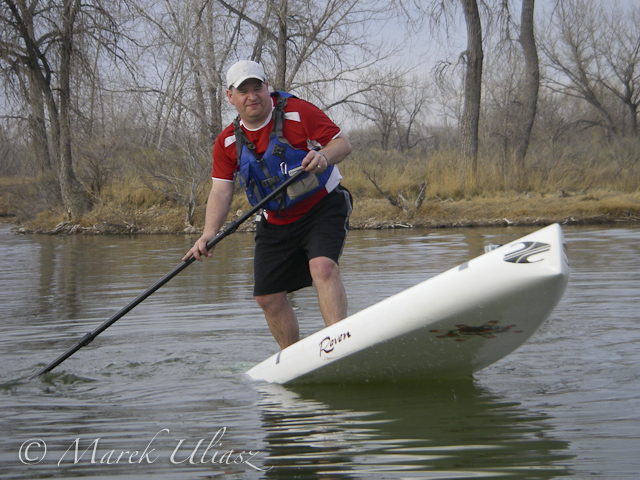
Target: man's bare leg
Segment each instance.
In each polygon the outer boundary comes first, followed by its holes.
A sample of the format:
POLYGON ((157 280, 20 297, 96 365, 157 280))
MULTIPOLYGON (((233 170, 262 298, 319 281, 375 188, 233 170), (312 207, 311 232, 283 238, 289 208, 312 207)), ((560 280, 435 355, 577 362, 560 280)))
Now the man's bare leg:
POLYGON ((293 310, 286 296, 286 292, 279 293, 255 297, 264 314, 271 332, 282 350, 283 349, 299 340, 299 328, 297 319, 293 310))
POLYGON ((338 322, 347 317, 347 296, 340 276, 338 263, 326 257, 317 257, 310 260, 309 265, 312 278, 317 291, 320 309, 326 325, 328 326, 338 322))

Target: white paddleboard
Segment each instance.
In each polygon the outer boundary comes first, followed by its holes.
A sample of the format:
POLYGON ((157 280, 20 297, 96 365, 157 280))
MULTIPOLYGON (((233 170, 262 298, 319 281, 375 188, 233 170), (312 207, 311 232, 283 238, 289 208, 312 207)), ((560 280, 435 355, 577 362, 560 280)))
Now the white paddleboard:
POLYGON ((435 378, 455 378, 466 377, 506 356, 530 338, 548 317, 561 298, 568 282, 570 270, 561 227, 554 224, 493 250, 358 312, 297 342, 250 369, 247 373, 253 379, 277 384, 417 380, 435 378))

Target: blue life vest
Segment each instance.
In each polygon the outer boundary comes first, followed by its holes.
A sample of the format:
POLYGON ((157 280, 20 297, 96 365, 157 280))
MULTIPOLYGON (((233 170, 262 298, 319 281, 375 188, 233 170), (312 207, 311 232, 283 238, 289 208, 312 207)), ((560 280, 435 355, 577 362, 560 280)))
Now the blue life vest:
MULTIPOLYGON (((300 166, 308 151, 293 147, 283 135, 284 109, 288 98, 298 98, 286 92, 272 92, 271 96, 277 99, 273 115, 274 124, 270 137, 270 141, 264 154, 260 156, 255 150, 255 146, 249 142, 240 125, 239 115, 233 122, 236 145, 237 160, 239 165, 239 179, 241 184, 245 189, 250 204, 255 205, 268 195, 288 178, 290 171, 300 166)), ((333 169, 333 164, 319 175, 307 173, 292 185, 278 198, 270 201, 264 208, 267 210, 279 212, 302 200, 312 196, 325 186, 333 169), (300 191, 300 185, 311 185, 312 188, 305 187, 300 191), (317 176, 317 182, 313 179, 311 175, 317 176), (291 193, 297 189, 297 194, 291 193)))

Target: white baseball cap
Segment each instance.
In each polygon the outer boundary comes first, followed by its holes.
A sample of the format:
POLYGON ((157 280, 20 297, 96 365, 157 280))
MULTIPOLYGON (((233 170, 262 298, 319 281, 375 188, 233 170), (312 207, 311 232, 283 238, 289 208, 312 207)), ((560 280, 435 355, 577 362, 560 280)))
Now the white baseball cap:
POLYGON ((258 63, 248 60, 241 60, 230 67, 227 73, 227 84, 228 88, 237 88, 246 80, 250 78, 256 78, 265 83, 265 78, 266 78, 263 67, 258 63))

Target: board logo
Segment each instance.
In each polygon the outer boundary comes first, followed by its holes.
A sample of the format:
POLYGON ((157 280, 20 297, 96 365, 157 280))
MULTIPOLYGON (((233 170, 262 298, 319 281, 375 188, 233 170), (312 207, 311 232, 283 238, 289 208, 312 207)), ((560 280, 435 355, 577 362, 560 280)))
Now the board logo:
POLYGON ((507 254, 504 257, 504 261, 514 263, 536 263, 544 259, 541 259, 532 261, 528 260, 533 256, 550 250, 550 245, 545 243, 537 242, 521 242, 522 247, 515 251, 507 254))
POLYGON ((323 353, 328 353, 332 352, 337 344, 351 337, 350 333, 348 331, 341 334, 336 338, 332 338, 328 336, 323 339, 319 344, 320 350, 320 357, 323 353))
MULTIPOLYGON (((462 325, 456 325, 457 329, 450 330, 446 333, 441 335, 437 335, 437 338, 455 338, 455 340, 461 342, 473 337, 478 336, 489 339, 496 338, 496 334, 505 333, 511 331, 514 333, 522 333, 522 330, 511 330, 517 325, 498 326, 499 321, 490 321, 482 325, 474 327, 461 324, 462 325)), ((438 330, 431 330, 429 332, 438 333, 438 330)))

